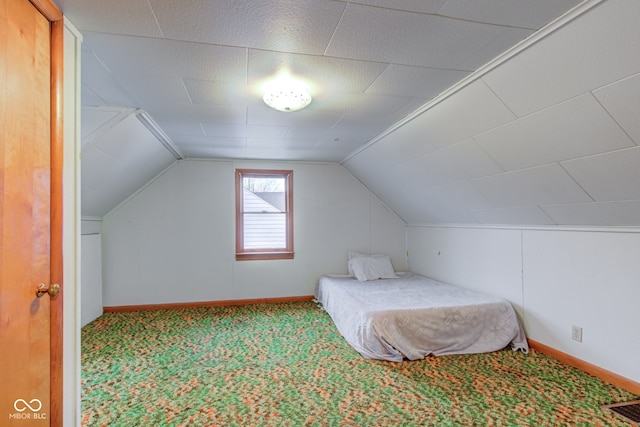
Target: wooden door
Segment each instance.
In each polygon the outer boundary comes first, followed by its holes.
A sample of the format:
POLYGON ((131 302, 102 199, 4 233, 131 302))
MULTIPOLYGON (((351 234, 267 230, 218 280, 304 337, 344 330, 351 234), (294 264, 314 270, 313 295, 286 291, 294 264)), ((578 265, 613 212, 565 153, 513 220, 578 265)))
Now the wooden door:
POLYGON ((27 0, 0 0, 0 426, 62 425, 61 305, 62 295, 36 297, 36 289, 40 283, 48 285, 62 280, 61 237, 61 89, 62 30, 59 12, 49 1, 32 3, 27 0), (57 17, 58 24, 51 24, 51 13, 57 17))

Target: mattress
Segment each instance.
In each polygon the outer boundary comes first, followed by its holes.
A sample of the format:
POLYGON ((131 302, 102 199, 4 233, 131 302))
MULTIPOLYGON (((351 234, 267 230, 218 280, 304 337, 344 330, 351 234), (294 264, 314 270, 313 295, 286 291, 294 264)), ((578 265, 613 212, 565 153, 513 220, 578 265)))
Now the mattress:
POLYGON ((366 358, 392 361, 413 360, 421 359, 428 355, 441 355, 479 353, 501 350, 510 345, 513 350, 528 352, 528 344, 516 312, 507 300, 441 282, 414 273, 405 273, 394 279, 384 279, 360 282, 348 276, 321 276, 316 286, 315 295, 317 302, 332 318, 339 332, 352 347, 366 358))

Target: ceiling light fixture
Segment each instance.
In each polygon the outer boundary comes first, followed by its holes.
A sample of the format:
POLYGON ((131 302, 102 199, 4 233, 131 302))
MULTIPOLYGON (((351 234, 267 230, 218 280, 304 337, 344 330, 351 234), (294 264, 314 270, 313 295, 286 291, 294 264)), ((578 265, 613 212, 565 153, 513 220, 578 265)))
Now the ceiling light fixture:
POLYGON ((301 110, 310 104, 312 100, 311 96, 308 92, 305 85, 298 81, 292 79, 286 73, 265 86, 265 93, 262 100, 270 107, 278 111, 287 112, 291 112, 301 110))

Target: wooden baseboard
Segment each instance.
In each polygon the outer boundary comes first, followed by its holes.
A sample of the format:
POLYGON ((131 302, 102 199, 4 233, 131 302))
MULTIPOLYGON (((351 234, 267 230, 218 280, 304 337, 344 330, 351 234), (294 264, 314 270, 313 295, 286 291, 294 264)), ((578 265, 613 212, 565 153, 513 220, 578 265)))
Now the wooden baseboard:
POLYGON ((596 377, 604 381, 629 391, 635 394, 640 394, 640 383, 634 381, 594 365, 541 343, 530 339, 528 341, 531 349, 547 355, 596 377))
POLYGON ((184 308, 209 307, 216 306, 232 306, 256 304, 286 303, 311 301, 314 297, 312 296, 298 296, 294 297, 266 298, 235 300, 227 300, 211 301, 178 303, 156 304, 116 306, 107 306, 103 307, 103 312, 123 312, 132 311, 155 310, 160 310, 184 308))

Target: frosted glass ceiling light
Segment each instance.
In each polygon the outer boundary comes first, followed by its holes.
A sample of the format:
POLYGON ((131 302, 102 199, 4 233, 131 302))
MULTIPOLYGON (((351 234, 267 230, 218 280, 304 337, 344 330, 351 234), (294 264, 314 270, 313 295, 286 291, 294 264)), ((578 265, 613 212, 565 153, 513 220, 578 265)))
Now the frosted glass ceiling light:
POLYGON ((302 83, 296 81, 281 78, 268 85, 263 98, 264 102, 270 107, 278 111, 287 112, 299 111, 309 105, 312 99, 310 95, 302 83))

